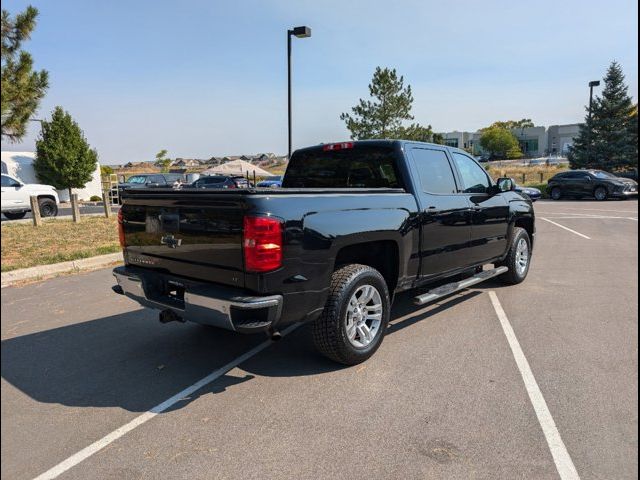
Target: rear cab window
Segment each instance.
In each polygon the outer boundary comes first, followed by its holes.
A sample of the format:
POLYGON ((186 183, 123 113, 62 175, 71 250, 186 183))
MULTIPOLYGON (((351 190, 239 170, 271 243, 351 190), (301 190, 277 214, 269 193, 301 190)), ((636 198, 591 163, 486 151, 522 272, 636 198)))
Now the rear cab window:
POLYGON ((299 151, 293 154, 283 179, 282 187, 287 188, 404 188, 399 174, 396 157, 396 152, 392 146, 366 145, 357 145, 350 148, 331 150, 325 147, 299 151))

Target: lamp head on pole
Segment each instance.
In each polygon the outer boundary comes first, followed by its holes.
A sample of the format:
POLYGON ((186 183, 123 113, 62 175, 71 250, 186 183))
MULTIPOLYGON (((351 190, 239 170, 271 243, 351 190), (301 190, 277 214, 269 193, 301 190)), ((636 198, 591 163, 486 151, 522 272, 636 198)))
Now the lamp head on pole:
POLYGON ((311 36, 311 28, 306 26, 301 26, 297 27, 294 27, 293 29, 289 31, 291 35, 293 35, 297 37, 298 38, 306 38, 311 36))
POLYGON ((589 83, 589 87, 595 87, 600 85, 600 81, 590 81, 589 83))

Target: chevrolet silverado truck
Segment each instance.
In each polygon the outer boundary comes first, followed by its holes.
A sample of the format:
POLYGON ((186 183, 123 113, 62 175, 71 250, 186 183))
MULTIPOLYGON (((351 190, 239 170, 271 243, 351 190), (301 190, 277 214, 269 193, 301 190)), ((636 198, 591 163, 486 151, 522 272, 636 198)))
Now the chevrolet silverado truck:
POLYGON ((528 274, 535 234, 534 213, 530 199, 517 193, 512 178, 501 178, 495 183, 477 161, 462 150, 440 145, 404 141, 368 140, 319 145, 294 151, 279 189, 253 188, 239 190, 186 188, 126 190, 119 216, 119 230, 125 264, 113 270, 117 283, 113 290, 160 312, 160 321, 191 321, 244 333, 264 331, 276 338, 286 326, 303 321, 312 323, 314 343, 321 353, 338 362, 351 365, 367 360, 379 347, 385 334, 395 293, 424 286, 432 289, 415 297, 414 302, 420 306, 492 277, 498 277, 510 284, 521 283, 528 274))

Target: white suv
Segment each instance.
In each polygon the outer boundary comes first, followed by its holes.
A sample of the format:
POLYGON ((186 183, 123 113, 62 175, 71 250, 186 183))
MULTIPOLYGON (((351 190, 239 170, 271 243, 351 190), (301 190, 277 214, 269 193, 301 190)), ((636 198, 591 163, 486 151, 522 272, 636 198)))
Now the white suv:
POLYGON ((9 175, 1 174, 1 212, 9 219, 19 219, 24 217, 27 212, 31 210, 30 197, 37 196, 40 212, 42 217, 50 217, 57 216, 59 200, 58 195, 54 187, 49 185, 33 184, 25 184, 9 175))

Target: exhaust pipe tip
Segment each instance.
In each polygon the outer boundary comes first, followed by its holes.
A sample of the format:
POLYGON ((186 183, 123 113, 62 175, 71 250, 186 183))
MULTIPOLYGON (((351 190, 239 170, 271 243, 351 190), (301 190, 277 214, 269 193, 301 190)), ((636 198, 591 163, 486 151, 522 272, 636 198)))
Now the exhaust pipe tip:
POLYGON ((275 342, 279 341, 282 337, 282 335, 280 331, 274 331, 272 332, 271 333, 271 339, 274 343, 275 342))

